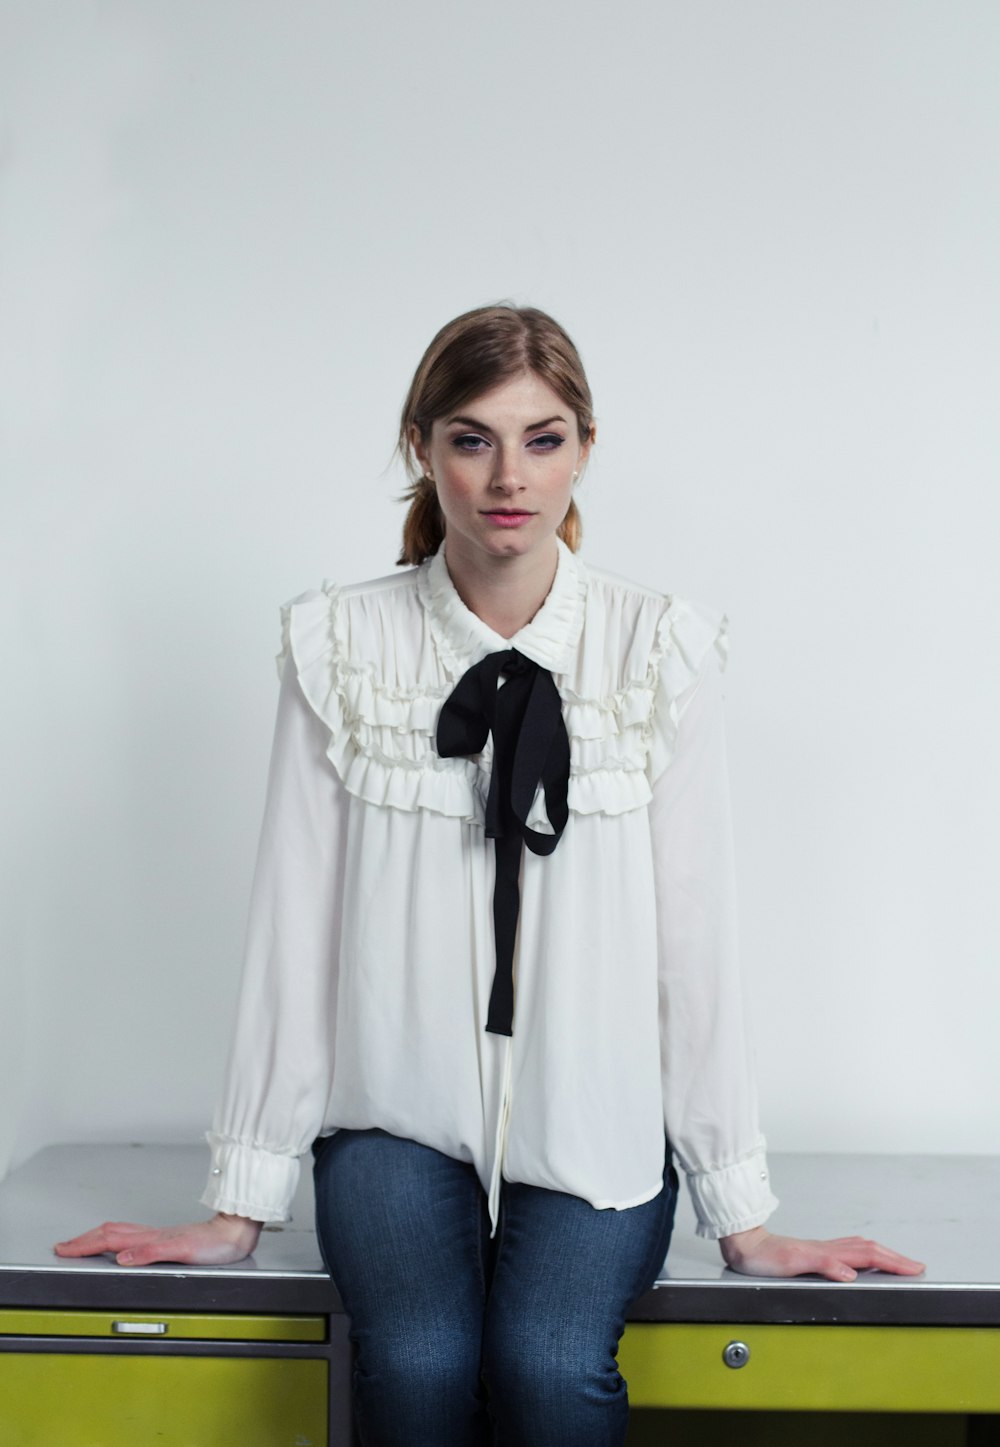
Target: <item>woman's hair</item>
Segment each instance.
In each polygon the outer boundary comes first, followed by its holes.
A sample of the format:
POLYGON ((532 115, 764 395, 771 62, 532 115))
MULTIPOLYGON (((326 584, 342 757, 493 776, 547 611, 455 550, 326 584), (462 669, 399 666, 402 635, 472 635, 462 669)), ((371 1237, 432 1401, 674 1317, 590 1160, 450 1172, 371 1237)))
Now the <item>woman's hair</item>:
MULTIPOLYGON (((418 564, 437 551, 444 535, 444 520, 433 483, 421 472, 413 447, 412 430, 415 425, 424 444, 429 442, 433 422, 480 395, 528 371, 547 383, 574 412, 581 442, 592 438, 593 414, 591 393, 577 348, 557 321, 538 309, 503 303, 470 310, 448 323, 434 337, 417 368, 402 411, 398 448, 411 483, 401 499, 410 503, 403 527, 403 543, 398 565, 418 564)), ((574 552, 580 545, 582 529, 576 502, 572 501, 557 533, 574 552)))

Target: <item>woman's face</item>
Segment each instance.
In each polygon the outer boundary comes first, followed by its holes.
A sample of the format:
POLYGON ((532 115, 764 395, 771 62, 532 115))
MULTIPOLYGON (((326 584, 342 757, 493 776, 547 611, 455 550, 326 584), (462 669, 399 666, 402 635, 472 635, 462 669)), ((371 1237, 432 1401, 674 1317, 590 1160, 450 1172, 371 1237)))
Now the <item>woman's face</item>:
POLYGON ((581 470, 592 441, 581 443, 575 413, 545 381, 528 371, 461 406, 454 414, 433 421, 429 443, 423 444, 415 431, 413 447, 426 475, 432 477, 445 521, 449 560, 490 567, 489 559, 518 556, 554 549, 554 536, 569 507, 575 474, 581 470))

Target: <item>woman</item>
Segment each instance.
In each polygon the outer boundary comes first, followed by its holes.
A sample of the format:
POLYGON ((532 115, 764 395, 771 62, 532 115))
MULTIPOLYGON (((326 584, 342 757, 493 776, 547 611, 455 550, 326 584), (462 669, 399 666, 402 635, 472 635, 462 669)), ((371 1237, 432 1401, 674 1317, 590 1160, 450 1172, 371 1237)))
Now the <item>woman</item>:
POLYGON ((441 329, 419 365, 403 411, 399 446, 414 480, 404 532, 404 574, 303 596, 285 610, 282 688, 235 1043, 212 1141, 211 1221, 166 1230, 106 1225, 57 1249, 66 1256, 112 1250, 120 1263, 236 1261, 254 1249, 262 1221, 285 1219, 303 1152, 314 1147, 319 1242, 353 1323, 357 1417, 365 1446, 488 1443, 622 1443, 628 1403, 614 1357, 628 1304, 653 1281, 669 1242, 677 1188, 673 1151, 687 1174, 701 1235, 718 1239, 725 1262, 742 1273, 850 1279, 867 1266, 910 1275, 923 1267, 869 1240, 795 1241, 764 1229, 773 1206, 748 1057, 734 947, 732 872, 720 689, 726 622, 707 610, 583 566, 575 556, 581 529, 573 494, 596 438, 589 387, 573 342, 551 318, 534 309, 497 306, 465 313, 441 329))

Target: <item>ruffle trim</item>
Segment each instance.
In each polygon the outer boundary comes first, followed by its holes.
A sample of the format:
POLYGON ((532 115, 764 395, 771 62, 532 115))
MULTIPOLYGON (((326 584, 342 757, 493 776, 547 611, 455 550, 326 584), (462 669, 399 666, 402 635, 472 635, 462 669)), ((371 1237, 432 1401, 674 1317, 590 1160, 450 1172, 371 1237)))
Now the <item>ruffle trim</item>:
POLYGON ((212 1150, 212 1167, 207 1186, 200 1199, 201 1203, 214 1210, 247 1217, 259 1221, 282 1221, 290 1219, 290 1207, 300 1176, 300 1160, 298 1156, 244 1143, 208 1131, 205 1136, 212 1150))
POLYGON ((653 690, 653 703, 647 721, 648 756, 647 773, 651 784, 661 775, 673 758, 683 710, 682 702, 701 675, 709 657, 714 654, 720 670, 729 662, 728 618, 691 601, 672 597, 658 627, 656 640, 650 661, 648 680, 653 690))
MULTIPOLYGON (((301 596, 282 610, 283 634, 279 673, 291 656, 305 700, 330 732, 327 755, 348 792, 367 802, 411 812, 423 809, 472 822, 482 821, 492 762, 491 742, 476 759, 441 759, 434 743, 439 710, 458 678, 482 654, 483 640, 468 639, 473 650, 463 658, 454 649, 441 659, 450 677, 442 686, 408 690, 386 687, 369 665, 351 662, 344 594, 335 584, 301 596)), ((651 785, 672 759, 682 711, 682 696, 691 688, 713 649, 722 667, 727 654, 726 620, 686 600, 665 599, 644 677, 630 680, 614 694, 598 699, 579 696, 557 675, 571 747, 570 811, 581 814, 621 814, 650 803, 651 785)), ((540 790, 529 816, 530 826, 548 830, 540 790)), ((433 561, 417 572, 417 587, 430 570, 433 561)), ((450 584, 443 602, 458 598, 450 584)), ((440 655, 442 639, 434 637, 440 655)))
POLYGON ((742 1158, 723 1167, 687 1173, 687 1181, 697 1220, 696 1233, 699 1237, 714 1240, 763 1224, 780 1203, 771 1190, 766 1155, 766 1143, 761 1136, 755 1149, 742 1158))
POLYGON ((512 646, 552 673, 565 672, 571 664, 583 626, 587 583, 583 567, 563 541, 557 538, 558 564, 552 587, 536 615, 510 639, 504 639, 467 607, 453 584, 446 563, 447 543, 416 572, 416 587, 433 633, 438 655, 453 681, 484 654, 512 646))

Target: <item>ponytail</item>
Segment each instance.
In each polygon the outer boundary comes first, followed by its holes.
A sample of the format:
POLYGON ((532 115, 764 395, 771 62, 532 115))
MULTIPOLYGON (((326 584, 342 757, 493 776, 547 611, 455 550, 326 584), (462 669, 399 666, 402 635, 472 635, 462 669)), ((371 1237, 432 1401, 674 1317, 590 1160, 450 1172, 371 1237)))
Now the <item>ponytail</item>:
POLYGON ((575 553, 579 550, 582 540, 582 519, 575 500, 571 499, 569 508, 562 522, 557 530, 558 535, 570 550, 575 553))
POLYGON ((402 549, 396 565, 418 564, 436 553, 444 536, 444 521, 434 486, 426 476, 422 476, 409 487, 403 495, 403 500, 410 503, 404 522, 402 549))

